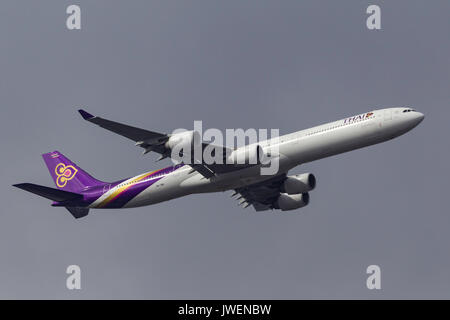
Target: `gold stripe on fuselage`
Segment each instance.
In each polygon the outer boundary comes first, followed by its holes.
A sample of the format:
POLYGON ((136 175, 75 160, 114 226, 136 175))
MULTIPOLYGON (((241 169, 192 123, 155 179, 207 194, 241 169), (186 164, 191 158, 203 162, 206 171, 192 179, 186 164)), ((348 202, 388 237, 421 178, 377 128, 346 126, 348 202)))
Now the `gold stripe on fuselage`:
POLYGON ((161 169, 148 173, 146 173, 135 178, 128 182, 124 185, 118 188, 95 207, 100 208, 101 208, 107 205, 108 204, 118 196, 122 193, 127 190, 134 185, 134 183, 141 181, 157 172, 163 170, 161 169))

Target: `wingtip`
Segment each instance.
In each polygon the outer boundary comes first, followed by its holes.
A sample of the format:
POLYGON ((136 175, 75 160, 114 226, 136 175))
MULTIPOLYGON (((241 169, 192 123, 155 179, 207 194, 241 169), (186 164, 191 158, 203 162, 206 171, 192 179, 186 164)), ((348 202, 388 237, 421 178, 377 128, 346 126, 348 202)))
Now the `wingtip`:
POLYGON ((79 109, 78 111, 81 115, 84 118, 82 119, 88 120, 93 118, 95 117, 91 114, 82 109, 79 109))
POLYGON ((14 184, 11 186, 22 189, 28 185, 28 183, 17 183, 19 184, 14 184))

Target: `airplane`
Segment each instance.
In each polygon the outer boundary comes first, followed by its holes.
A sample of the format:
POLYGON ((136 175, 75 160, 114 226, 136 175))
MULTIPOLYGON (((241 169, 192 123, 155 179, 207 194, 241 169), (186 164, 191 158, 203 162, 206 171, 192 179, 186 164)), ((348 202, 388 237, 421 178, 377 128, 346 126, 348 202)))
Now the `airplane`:
MULTIPOLYGON (((49 152, 42 155, 57 189, 30 183, 21 183, 14 186, 54 201, 51 206, 66 208, 76 219, 88 215, 90 209, 109 208, 129 208, 150 205, 192 194, 227 191, 232 190, 240 205, 245 208, 252 205, 256 211, 279 209, 283 211, 294 210, 308 205, 310 200, 309 192, 316 187, 316 177, 311 173, 288 175, 288 171, 299 165, 327 157, 387 141, 404 134, 418 125, 424 118, 423 114, 409 107, 375 110, 274 138, 230 150, 225 150, 225 154, 244 151, 270 153, 277 146, 278 152, 276 156, 279 162, 278 173, 271 175, 262 175, 260 170, 263 165, 259 160, 254 164, 208 164, 195 161, 191 164, 179 163, 169 167, 113 182, 104 182, 94 178, 58 151, 49 152)), ((83 119, 134 141, 136 145, 144 149, 143 154, 151 151, 161 154, 161 159, 170 157, 170 152, 176 141, 193 141, 194 133, 190 131, 177 134, 165 134, 142 129, 98 117, 80 109, 79 112, 83 119)))

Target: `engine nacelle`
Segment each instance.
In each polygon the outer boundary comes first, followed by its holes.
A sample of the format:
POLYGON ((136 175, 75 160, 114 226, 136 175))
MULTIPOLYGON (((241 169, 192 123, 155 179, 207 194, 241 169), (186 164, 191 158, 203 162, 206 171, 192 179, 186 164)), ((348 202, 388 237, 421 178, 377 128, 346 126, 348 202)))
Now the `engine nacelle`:
POLYGON ((308 205, 309 201, 309 194, 307 193, 289 195, 285 193, 281 193, 274 205, 274 208, 279 209, 283 211, 287 211, 297 209, 305 206, 308 205))
MULTIPOLYGON (((186 152, 190 151, 193 152, 194 146, 200 144, 201 138, 199 132, 195 131, 186 131, 172 134, 165 144, 166 148, 177 151, 176 153, 178 153, 182 150, 186 152)), ((178 154, 176 155, 182 156, 178 154)))
POLYGON ((261 164, 261 159, 263 155, 263 149, 258 144, 254 144, 244 147, 243 147, 233 151, 226 159, 226 163, 231 164, 261 164))
POLYGON ((281 192, 289 194, 299 194, 303 193, 308 192, 314 189, 316 185, 316 179, 314 175, 310 173, 301 174, 290 176, 288 176, 282 185, 280 189, 281 192))

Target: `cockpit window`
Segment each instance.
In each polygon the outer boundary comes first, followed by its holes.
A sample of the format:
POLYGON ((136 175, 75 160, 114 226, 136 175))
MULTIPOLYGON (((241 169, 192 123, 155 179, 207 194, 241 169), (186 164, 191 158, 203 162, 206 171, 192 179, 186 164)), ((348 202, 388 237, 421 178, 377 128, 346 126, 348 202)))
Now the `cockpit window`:
POLYGON ((402 111, 403 113, 410 112, 415 112, 415 110, 413 109, 406 109, 402 111))

